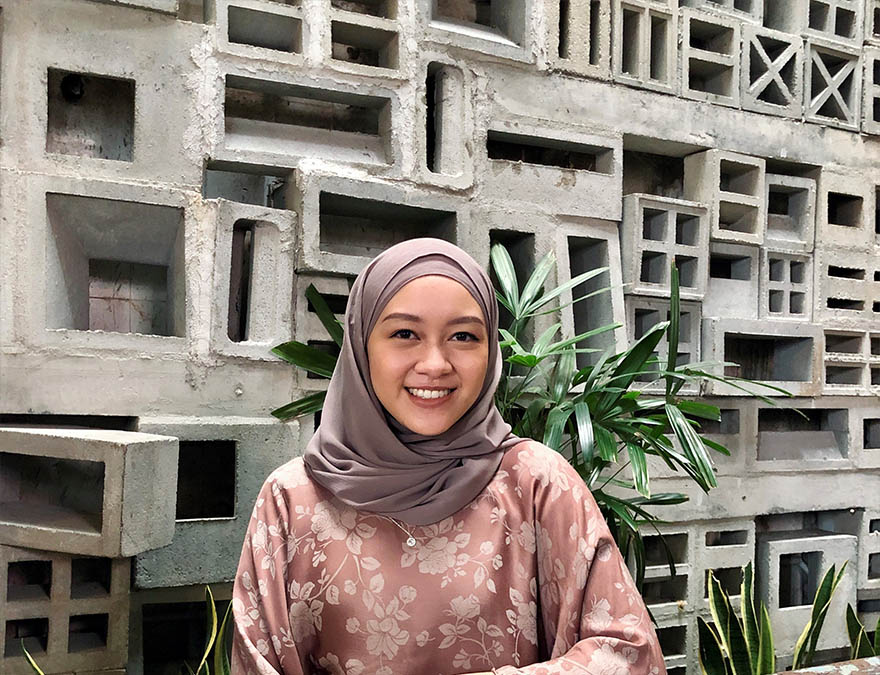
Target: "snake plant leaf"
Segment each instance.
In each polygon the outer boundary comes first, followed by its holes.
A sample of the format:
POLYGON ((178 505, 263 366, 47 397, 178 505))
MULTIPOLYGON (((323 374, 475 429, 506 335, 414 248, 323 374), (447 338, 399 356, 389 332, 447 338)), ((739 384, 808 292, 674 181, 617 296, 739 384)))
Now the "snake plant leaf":
POLYGON ((755 675, 769 675, 776 672, 776 663, 772 630, 768 609, 765 604, 761 602, 761 611, 760 632, 758 665, 755 671, 755 675))
POLYGON ((759 627, 754 605, 754 580, 751 560, 743 569, 741 588, 741 613, 744 629, 744 635, 749 654, 753 672, 757 672, 759 658, 760 640, 759 627))
POLYGON ((314 414, 322 409, 326 396, 326 391, 320 391, 308 395, 276 409, 271 412, 273 416, 281 420, 285 420, 309 414, 314 414))
POLYGON ((206 604, 208 611, 206 627, 208 636, 203 655, 195 672, 198 675, 204 671, 206 675, 210 675, 208 660, 211 650, 216 642, 217 632, 217 620, 216 605, 210 587, 206 585, 206 604))
POLYGON ((845 561, 838 574, 836 571, 836 565, 832 565, 823 577, 818 588, 812 605, 811 616, 796 644, 793 659, 793 669, 800 669, 811 665, 816 646, 832 596, 849 561, 845 561))
POLYGON ((874 652, 863 625, 857 617, 851 605, 847 603, 846 618, 847 629, 851 646, 850 657, 852 660, 874 656, 874 652))
POLYGON ((722 650, 722 646, 716 633, 702 617, 698 617, 699 649, 699 655, 701 668, 703 675, 728 675, 729 671, 722 650))
POLYGON ((271 349, 271 353, 296 366, 318 375, 326 377, 331 377, 337 361, 337 357, 297 341, 289 341, 271 349))
POLYGON ((731 671, 731 675, 752 675, 752 668, 741 624, 738 618, 733 612, 727 595, 722 589, 714 574, 710 572, 708 578, 710 611, 717 627, 721 642, 728 656, 731 671))
POLYGON ((317 290, 313 284, 309 284, 306 290, 305 295, 318 317, 324 327, 330 336, 339 347, 343 345, 344 332, 341 324, 331 310, 325 299, 317 290))
POLYGON ((230 622, 229 620, 232 615, 232 602, 230 601, 228 605, 218 632, 214 652, 214 670, 216 675, 231 675, 231 666, 229 656, 228 636, 232 634, 229 630, 230 622))
POLYGON ((501 244, 496 244, 491 247, 490 255, 491 263, 502 292, 506 307, 510 312, 515 314, 519 303, 519 292, 517 279, 515 269, 507 249, 501 244))
POLYGON ((880 618, 878 618, 877 624, 874 633, 874 655, 880 656, 880 618))

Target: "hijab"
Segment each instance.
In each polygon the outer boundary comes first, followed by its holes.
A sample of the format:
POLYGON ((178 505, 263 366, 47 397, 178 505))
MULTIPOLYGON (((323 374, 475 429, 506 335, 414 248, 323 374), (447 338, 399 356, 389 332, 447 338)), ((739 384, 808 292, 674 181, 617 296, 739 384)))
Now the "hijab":
POLYGON ((364 268, 351 289, 346 310, 342 348, 326 394, 320 425, 308 444, 303 457, 310 478, 355 509, 395 517, 413 525, 427 525, 446 518, 470 503, 487 485, 496 472, 505 451, 521 440, 514 436, 495 405, 494 394, 500 379, 502 363, 498 339, 498 306, 490 279, 473 258, 456 246, 440 239, 418 238, 399 243, 381 253, 364 268), (454 280, 466 288, 482 309, 489 339, 488 362, 482 387, 474 404, 447 430, 439 435, 427 436, 410 431, 384 410, 372 387, 366 345, 371 332, 386 304, 407 282, 426 275, 440 275, 454 280))

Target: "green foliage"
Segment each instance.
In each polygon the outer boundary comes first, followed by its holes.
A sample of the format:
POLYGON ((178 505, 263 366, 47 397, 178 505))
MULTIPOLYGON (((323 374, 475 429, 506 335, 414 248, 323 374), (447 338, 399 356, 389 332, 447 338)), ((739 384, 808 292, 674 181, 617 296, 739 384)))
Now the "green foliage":
MULTIPOLYGON (((698 617, 700 663, 704 675, 769 675, 776 672, 772 630, 766 605, 762 602, 756 604, 754 596, 754 580, 752 566, 750 562, 743 570, 740 598, 740 617, 734 613, 728 596, 712 572, 708 578, 709 602, 714 626, 707 623, 702 617, 698 617)), ((838 572, 833 564, 824 576, 813 601, 811 616, 795 648, 793 670, 809 667, 812 663, 816 646, 832 596, 848 564, 844 563, 838 572)), ((849 626, 851 607, 846 618, 849 626)))
POLYGON ((880 619, 878 619, 874 634, 874 641, 872 645, 864 626, 859 620, 851 605, 847 603, 846 622, 851 646, 850 657, 852 660, 866 658, 874 656, 880 656, 880 619))

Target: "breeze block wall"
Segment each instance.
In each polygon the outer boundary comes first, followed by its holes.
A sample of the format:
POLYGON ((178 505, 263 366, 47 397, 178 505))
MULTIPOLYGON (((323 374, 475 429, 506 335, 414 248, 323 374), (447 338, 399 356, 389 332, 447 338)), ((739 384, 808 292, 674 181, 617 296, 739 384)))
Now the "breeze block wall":
POLYGON ((880 618, 880 135, 880 1, 860 0, 1 0, 0 13, 0 672, 29 673, 18 647, 21 638, 50 673, 165 673, 201 652, 205 583, 226 602, 255 493, 268 472, 301 452, 315 420, 279 424, 268 411, 327 384, 272 357, 270 347, 290 338, 334 349, 303 293, 313 283, 341 317, 351 280, 375 253, 412 236, 436 236, 455 242, 488 266, 490 244, 504 242, 522 273, 550 251, 559 262, 550 284, 597 267, 609 267, 594 283, 612 291, 564 309, 558 318, 568 335, 614 321, 622 325, 587 346, 618 349, 667 317, 671 261, 680 268, 683 317, 678 362, 729 362, 728 372, 786 388, 796 397, 769 403, 717 382, 687 395, 706 397, 722 409, 722 419, 705 430, 733 451, 716 460, 720 486, 707 495, 664 466, 654 466, 653 490, 688 492, 689 503, 662 511, 677 573, 671 577, 659 538, 649 534, 646 593, 672 674, 698 673, 696 617, 709 615, 704 582, 710 569, 735 596, 742 564, 755 560, 759 592, 770 608, 781 667, 787 664, 819 575, 831 564, 851 561, 824 628, 818 662, 846 657, 845 604, 852 603, 867 626, 880 618))

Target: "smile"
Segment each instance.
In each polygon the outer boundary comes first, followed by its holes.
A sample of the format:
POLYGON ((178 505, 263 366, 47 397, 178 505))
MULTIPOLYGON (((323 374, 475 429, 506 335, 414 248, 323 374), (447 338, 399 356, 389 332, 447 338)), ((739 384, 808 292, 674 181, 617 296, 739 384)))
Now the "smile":
POLYGON ((445 398, 454 391, 454 389, 432 390, 427 389, 405 388, 412 395, 418 398, 428 400, 445 398))

